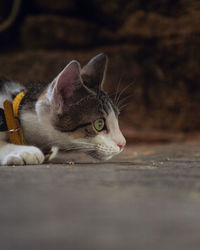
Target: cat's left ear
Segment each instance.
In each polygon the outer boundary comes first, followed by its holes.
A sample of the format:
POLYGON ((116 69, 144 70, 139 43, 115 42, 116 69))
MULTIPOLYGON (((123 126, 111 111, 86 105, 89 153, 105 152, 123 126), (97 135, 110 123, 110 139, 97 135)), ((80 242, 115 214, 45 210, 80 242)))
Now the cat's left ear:
POLYGON ((80 74, 80 65, 78 61, 72 60, 54 80, 51 84, 48 89, 47 95, 49 99, 53 109, 54 110, 58 113, 62 113, 64 106, 69 106, 67 105, 70 101, 78 90, 82 89, 83 83, 80 74))
POLYGON ((108 59, 106 55, 102 53, 94 57, 89 61, 87 65, 84 66, 81 70, 81 76, 85 85, 90 89, 98 90, 103 88, 103 84, 105 79, 107 68, 108 59))

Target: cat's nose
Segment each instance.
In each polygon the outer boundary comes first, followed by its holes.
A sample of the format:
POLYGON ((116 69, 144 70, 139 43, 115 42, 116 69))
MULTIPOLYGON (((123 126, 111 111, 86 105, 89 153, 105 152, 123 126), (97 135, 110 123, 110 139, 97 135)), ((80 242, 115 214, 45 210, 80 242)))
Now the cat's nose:
POLYGON ((126 143, 127 142, 122 142, 124 143, 119 143, 118 146, 120 149, 121 150, 125 147, 126 143))

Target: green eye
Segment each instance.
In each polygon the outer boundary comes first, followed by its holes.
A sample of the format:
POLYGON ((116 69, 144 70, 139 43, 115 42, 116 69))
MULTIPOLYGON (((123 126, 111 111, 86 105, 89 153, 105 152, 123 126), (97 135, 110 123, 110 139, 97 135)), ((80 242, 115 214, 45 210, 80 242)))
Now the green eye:
POLYGON ((95 129, 98 131, 98 132, 103 130, 105 126, 105 123, 103 118, 102 118, 95 120, 93 124, 95 129))

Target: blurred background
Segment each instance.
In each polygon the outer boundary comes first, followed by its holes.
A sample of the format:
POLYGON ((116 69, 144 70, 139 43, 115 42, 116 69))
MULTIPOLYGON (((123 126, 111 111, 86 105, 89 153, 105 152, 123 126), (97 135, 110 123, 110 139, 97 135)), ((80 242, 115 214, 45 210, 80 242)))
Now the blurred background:
POLYGON ((92 57, 99 53, 104 52, 109 56, 109 65, 105 88, 113 96, 118 88, 125 105, 120 117, 121 127, 129 143, 139 143, 174 142, 200 138, 200 0, 194 0, 99 0, 28 0, 0 0, 0 75, 19 81, 25 84, 36 81, 51 81, 65 66, 71 59, 77 59, 83 65, 92 57))

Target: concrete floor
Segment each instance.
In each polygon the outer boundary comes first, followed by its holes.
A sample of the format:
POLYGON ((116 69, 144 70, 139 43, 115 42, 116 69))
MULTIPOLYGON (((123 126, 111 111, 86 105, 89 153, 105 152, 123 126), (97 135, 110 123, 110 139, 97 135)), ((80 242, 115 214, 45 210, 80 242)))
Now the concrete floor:
POLYGON ((127 148, 124 153, 107 163, 97 163, 81 154, 60 155, 53 163, 37 166, 0 166, 0 250, 49 250, 53 249, 58 250, 65 249, 108 250, 168 250, 200 250, 200 143, 188 143, 184 144, 157 146, 137 146, 127 148), (76 161, 73 166, 70 161, 76 161))

